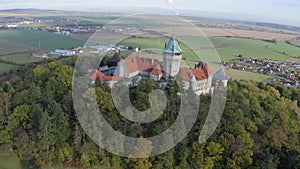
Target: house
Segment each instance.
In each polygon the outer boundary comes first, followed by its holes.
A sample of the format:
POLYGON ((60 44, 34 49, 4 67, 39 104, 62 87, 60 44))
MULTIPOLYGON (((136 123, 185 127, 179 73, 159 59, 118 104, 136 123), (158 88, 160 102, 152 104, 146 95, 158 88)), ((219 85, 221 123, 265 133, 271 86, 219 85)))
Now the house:
POLYGON ((76 54, 77 53, 73 50, 65 50, 57 49, 54 51, 50 52, 50 54, 54 55, 67 56, 71 56, 76 54))
POLYGON ((115 66, 110 67, 106 66, 101 66, 99 69, 99 71, 103 73, 107 76, 113 76, 115 72, 116 68, 115 66))
POLYGON ((115 52, 118 50, 114 48, 114 45, 98 45, 96 46, 85 46, 86 49, 87 47, 88 51, 89 49, 91 53, 99 55, 105 54, 109 52, 115 52))
POLYGON ((108 86, 112 87, 111 88, 117 83, 124 78, 120 77, 114 76, 107 76, 103 73, 98 70, 96 70, 91 74, 90 78, 92 81, 92 83, 95 83, 96 79, 99 79, 100 81, 108 83, 108 86))
POLYGON ((184 85, 184 89, 187 90, 190 88, 194 91, 196 95, 207 94, 211 93, 213 75, 206 64, 202 62, 198 62, 193 69, 180 69, 179 76, 183 79, 184 85))
POLYGON ((158 60, 154 59, 138 57, 131 57, 133 58, 128 58, 124 60, 122 58, 118 65, 116 71, 116 75, 122 77, 129 79, 130 79, 138 75, 146 77, 153 79, 157 81, 161 79, 163 77, 163 73, 161 64, 158 60))
POLYGON ((48 57, 47 54, 48 53, 42 52, 33 52, 32 55, 34 57, 39 57, 44 58, 48 57))

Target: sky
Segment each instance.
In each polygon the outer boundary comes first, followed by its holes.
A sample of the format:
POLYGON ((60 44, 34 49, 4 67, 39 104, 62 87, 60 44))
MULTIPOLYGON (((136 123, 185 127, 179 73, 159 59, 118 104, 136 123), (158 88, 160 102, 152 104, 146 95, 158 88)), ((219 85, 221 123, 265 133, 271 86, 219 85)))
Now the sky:
POLYGON ((270 22, 289 25, 300 26, 300 0, 53 0, 49 1, 41 0, 0 0, 0 9, 28 8, 70 10, 81 10, 81 11, 100 8, 117 7, 116 9, 132 7, 151 7, 155 8, 157 7, 167 9, 173 9, 177 10, 182 9, 197 11, 212 12, 220 13, 235 15, 239 18, 238 15, 243 15, 246 20, 262 22, 270 22))

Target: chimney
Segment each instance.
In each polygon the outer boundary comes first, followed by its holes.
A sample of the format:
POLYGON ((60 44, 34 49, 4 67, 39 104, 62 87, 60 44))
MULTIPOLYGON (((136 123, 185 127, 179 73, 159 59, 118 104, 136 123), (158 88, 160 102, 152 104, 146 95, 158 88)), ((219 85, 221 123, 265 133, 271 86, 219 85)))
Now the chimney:
POLYGON ((134 63, 134 58, 132 58, 132 63, 134 63))
POLYGON ((151 65, 155 64, 154 63, 154 59, 151 59, 151 65))

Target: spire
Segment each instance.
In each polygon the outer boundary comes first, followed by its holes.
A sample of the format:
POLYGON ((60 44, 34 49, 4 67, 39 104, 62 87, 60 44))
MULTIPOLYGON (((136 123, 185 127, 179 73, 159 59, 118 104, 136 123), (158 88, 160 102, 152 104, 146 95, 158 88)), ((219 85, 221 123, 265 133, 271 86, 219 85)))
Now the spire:
POLYGON ((196 83, 197 82, 195 77, 192 73, 190 80, 191 83, 196 83))
POLYGON ((226 74, 223 69, 222 67, 221 69, 220 69, 214 74, 213 78, 217 80, 228 80, 231 78, 227 75, 226 74))
POLYGON ((163 52, 168 53, 177 54, 181 54, 182 52, 182 51, 177 40, 176 40, 175 36, 172 36, 169 41, 164 50, 163 51, 163 52))

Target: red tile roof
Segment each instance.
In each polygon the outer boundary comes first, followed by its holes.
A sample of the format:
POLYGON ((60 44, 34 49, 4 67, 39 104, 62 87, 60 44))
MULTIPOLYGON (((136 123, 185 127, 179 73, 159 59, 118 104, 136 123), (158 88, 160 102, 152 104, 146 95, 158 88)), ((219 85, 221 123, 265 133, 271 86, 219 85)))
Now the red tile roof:
POLYGON ((189 81, 191 77, 192 71, 189 69, 180 69, 179 74, 180 77, 185 81, 189 81))
POLYGON ((33 52, 32 54, 42 55, 46 53, 43 52, 33 52))
POLYGON ((150 73, 156 75, 162 75, 163 73, 163 71, 160 65, 157 65, 155 68, 154 67, 150 73))
POLYGON ((132 57, 134 58, 127 58, 124 60, 125 66, 126 64, 127 69, 130 73, 138 71, 139 69, 137 62, 136 57, 132 57))
POLYGON ((208 64, 203 64, 202 62, 198 62, 200 63, 196 64, 194 69, 180 69, 179 76, 185 81, 189 81, 191 79, 192 75, 194 75, 197 81, 207 79, 210 73, 210 71, 207 65, 208 64))
POLYGON ((114 76, 107 76, 103 73, 97 70, 95 71, 94 72, 90 77, 92 81, 95 81, 97 78, 102 81, 118 81, 123 79, 122 77, 114 76))
POLYGON ((192 69, 192 72, 196 79, 197 80, 202 80, 207 78, 208 77, 208 73, 207 75, 204 70, 200 69, 192 69))
MULTIPOLYGON (((129 58, 126 58, 124 61, 125 64, 130 74, 131 73, 138 71, 146 71, 150 69, 151 69, 151 71, 158 66, 160 67, 160 71, 161 69, 161 65, 160 62, 156 59, 145 58, 137 57, 133 57, 129 58)), ((159 72, 159 71, 157 72, 158 74, 159 72)))

